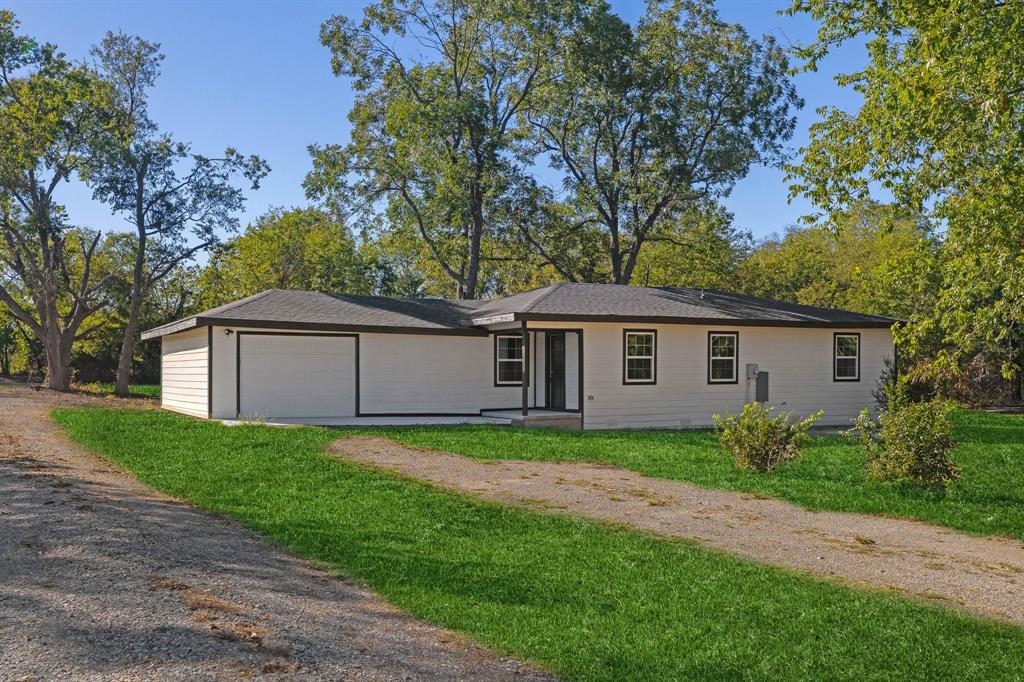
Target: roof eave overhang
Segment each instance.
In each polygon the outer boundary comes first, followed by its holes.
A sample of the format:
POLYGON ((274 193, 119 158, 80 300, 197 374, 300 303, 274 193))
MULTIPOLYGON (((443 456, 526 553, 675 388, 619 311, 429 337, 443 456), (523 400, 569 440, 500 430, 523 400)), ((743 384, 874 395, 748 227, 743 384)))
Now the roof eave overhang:
POLYGON ((480 329, 466 328, 366 325, 322 323, 223 318, 198 316, 149 330, 142 334, 142 339, 147 340, 206 326, 220 326, 234 328, 251 328, 325 332, 356 332, 431 335, 460 336, 487 336, 488 332, 480 329))
POLYGON ((198 317, 191 317, 144 331, 141 335, 142 340, 148 340, 200 327, 206 325, 198 324, 198 317))
POLYGON ((836 321, 811 319, 797 320, 722 318, 704 317, 650 316, 624 315, 595 315, 532 313, 516 313, 508 320, 543 321, 634 323, 761 327, 818 328, 839 329, 855 329, 870 328, 889 329, 900 320, 881 318, 877 319, 836 321))

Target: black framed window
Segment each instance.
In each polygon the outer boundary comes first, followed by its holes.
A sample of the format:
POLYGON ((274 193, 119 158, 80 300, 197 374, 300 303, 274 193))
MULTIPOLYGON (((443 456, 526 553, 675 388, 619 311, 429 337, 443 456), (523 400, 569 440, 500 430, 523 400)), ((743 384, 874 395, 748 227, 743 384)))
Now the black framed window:
POLYGON ((709 332, 708 343, 708 383, 738 383, 738 332, 709 332))
POLYGON ((523 376, 523 356, 522 335, 497 335, 495 342, 495 384, 500 385, 521 385, 523 376))
POLYGON ((834 333, 834 381, 859 381, 860 359, 860 333, 834 333))
POLYGON ((624 330, 624 352, 623 383, 628 384, 656 384, 656 355, 657 349, 656 332, 652 330, 624 330))

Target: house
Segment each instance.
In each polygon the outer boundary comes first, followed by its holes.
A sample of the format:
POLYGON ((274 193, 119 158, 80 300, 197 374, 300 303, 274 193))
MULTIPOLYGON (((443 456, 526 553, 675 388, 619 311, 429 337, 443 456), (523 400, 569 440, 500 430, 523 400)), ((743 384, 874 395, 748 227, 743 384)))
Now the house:
POLYGON ((692 427, 712 424, 712 415, 736 412, 755 399, 800 416, 824 409, 824 424, 846 424, 873 401, 872 393, 888 359, 894 360, 893 319, 704 290, 588 284, 557 284, 489 301, 414 299, 271 290, 144 332, 143 339, 162 339, 162 404, 166 408, 198 417, 229 420, 259 418, 281 422, 344 424, 451 420, 550 425, 583 429, 692 427))

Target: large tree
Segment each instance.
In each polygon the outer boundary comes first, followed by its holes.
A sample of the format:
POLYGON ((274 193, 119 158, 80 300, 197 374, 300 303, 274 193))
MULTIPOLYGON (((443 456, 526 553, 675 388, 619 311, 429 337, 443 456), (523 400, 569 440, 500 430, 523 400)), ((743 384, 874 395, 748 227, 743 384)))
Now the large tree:
POLYGON ((1020 372, 1024 340, 1024 143, 1024 3, 969 0, 936 3, 923 0, 797 0, 790 11, 807 13, 821 24, 815 41, 800 52, 810 70, 844 42, 865 41, 867 49, 865 66, 838 77, 838 83, 855 89, 864 99, 856 112, 824 107, 801 164, 791 169, 795 192, 805 193, 828 213, 848 206, 881 186, 911 208, 926 210, 944 229, 943 282, 935 309, 916 316, 903 340, 914 340, 940 330, 947 344, 941 363, 956 368, 980 350, 1001 358, 1005 374, 1020 372))
POLYGON ((122 33, 108 33, 92 53, 105 80, 113 87, 118 128, 95 157, 86 175, 96 198, 109 204, 114 211, 122 213, 135 229, 135 252, 130 275, 131 287, 130 302, 117 366, 115 394, 127 397, 143 304, 154 287, 186 262, 219 243, 222 233, 236 231, 245 196, 236 179, 242 176, 255 190, 270 168, 257 156, 246 157, 229 147, 220 158, 194 154, 190 146, 160 132, 147 114, 147 93, 159 74, 160 46, 122 33))
POLYGON ((204 306, 212 307, 272 288, 330 292, 373 293, 376 274, 372 264, 362 257, 348 228, 321 209, 312 208, 272 209, 247 228, 244 234, 230 241, 217 251, 200 276, 201 299, 204 306))
POLYGON ((98 276, 93 266, 101 235, 97 232, 73 229, 56 195, 58 188, 88 167, 99 139, 111 132, 111 88, 90 68, 70 61, 52 45, 42 45, 18 32, 18 23, 12 12, 0 11, 0 238, 0 301, 42 344, 46 361, 46 385, 51 389, 68 390, 71 381, 70 362, 72 344, 90 331, 82 325, 101 304, 100 293, 106 277, 98 276))
POLYGON ((582 2, 571 0, 517 0, 499 3, 483 0, 387 0, 367 7, 360 22, 337 15, 322 26, 321 40, 331 51, 334 74, 350 78, 358 100, 349 115, 353 128, 348 145, 312 146, 314 169, 305 183, 310 197, 326 199, 341 215, 367 217, 385 212, 384 230, 415 238, 418 246, 449 279, 458 298, 476 298, 480 291, 482 267, 486 264, 487 240, 501 237, 507 229, 508 215, 501 200, 517 190, 515 163, 510 154, 517 119, 526 100, 539 83, 539 74, 552 59, 567 26, 575 20, 582 2))
POLYGON ((739 26, 721 22, 709 0, 678 0, 667 3, 651 1, 638 23, 633 27, 606 8, 588 15, 541 72, 540 85, 530 92, 519 129, 534 142, 528 153, 543 153, 562 175, 564 195, 572 214, 564 229, 537 223, 524 236, 532 251, 558 269, 568 279, 587 279, 578 269, 575 244, 584 237, 605 254, 611 283, 630 284, 645 245, 665 240, 679 242, 678 221, 703 214, 712 218, 721 211, 716 204, 754 164, 779 164, 784 157, 784 145, 796 123, 791 111, 801 104, 788 77, 786 54, 769 35, 755 40, 739 26))

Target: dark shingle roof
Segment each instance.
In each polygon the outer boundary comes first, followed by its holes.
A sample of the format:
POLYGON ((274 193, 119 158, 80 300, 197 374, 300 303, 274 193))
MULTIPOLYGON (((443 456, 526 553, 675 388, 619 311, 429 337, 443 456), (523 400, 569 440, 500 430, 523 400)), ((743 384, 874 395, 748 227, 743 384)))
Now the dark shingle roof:
POLYGON ((476 309, 472 319, 476 322, 513 315, 515 319, 549 320, 562 319, 605 319, 609 321, 628 321, 633 320, 700 323, 705 322, 805 326, 845 326, 890 327, 897 319, 834 309, 801 305, 718 291, 670 287, 642 287, 614 285, 564 283, 559 284, 488 302, 476 309))
POLYGON ((317 330, 372 330, 451 334, 483 334, 480 325, 501 321, 525 320, 559 320, 643 322, 815 327, 888 327, 898 320, 893 318, 801 305, 717 291, 667 287, 655 288, 591 284, 557 284, 490 301, 463 301, 440 299, 418 299, 270 290, 143 333, 144 340, 180 331, 215 324, 317 330))
POLYGON ((148 339, 187 329, 215 324, 234 324, 238 326, 264 326, 282 328, 328 329, 332 330, 378 328, 385 330, 413 329, 420 331, 443 333, 482 333, 464 322, 483 301, 462 301, 439 299, 416 299, 279 290, 275 289, 251 296, 145 332, 143 338, 148 339))

